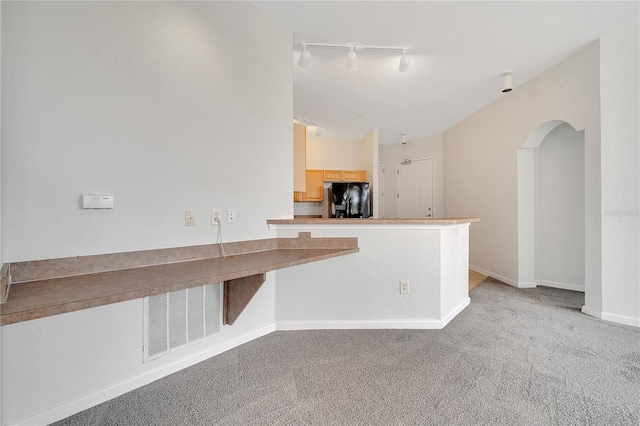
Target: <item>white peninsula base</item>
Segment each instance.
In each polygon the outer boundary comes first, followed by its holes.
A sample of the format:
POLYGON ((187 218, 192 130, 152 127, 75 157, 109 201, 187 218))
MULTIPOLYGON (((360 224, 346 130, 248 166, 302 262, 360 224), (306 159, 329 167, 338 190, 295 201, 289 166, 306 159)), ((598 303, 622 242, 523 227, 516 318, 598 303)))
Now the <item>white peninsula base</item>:
POLYGON ((358 237, 359 252, 327 263, 308 264, 276 271, 276 326, 280 330, 331 329, 441 329, 470 303, 468 292, 468 258, 469 226, 477 218, 457 218, 442 220, 311 219, 269 220, 269 227, 277 232, 277 237, 295 237, 300 232, 311 232, 312 237, 358 237), (401 294, 401 282, 408 282, 408 293, 401 294))

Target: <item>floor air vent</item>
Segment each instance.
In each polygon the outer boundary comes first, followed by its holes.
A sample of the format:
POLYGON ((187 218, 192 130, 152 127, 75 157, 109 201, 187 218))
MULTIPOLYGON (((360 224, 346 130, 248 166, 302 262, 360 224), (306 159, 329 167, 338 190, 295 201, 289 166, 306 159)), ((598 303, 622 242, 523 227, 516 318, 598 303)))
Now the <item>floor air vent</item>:
POLYGON ((219 333, 221 321, 221 283, 216 283, 148 297, 144 298, 144 316, 145 320, 144 345, 144 360, 148 361, 159 357, 171 350, 181 347, 219 333))

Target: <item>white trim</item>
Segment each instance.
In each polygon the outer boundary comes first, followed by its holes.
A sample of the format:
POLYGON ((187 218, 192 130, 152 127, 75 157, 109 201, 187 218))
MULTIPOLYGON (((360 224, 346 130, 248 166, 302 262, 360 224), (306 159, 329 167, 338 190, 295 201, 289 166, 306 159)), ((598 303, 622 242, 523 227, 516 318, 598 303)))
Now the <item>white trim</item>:
POLYGON ((234 348, 276 331, 276 325, 273 323, 199 352, 195 353, 173 362, 158 367, 123 381, 75 399, 12 424, 14 425, 50 424, 107 401, 152 382, 234 348))
POLYGON ((615 314, 600 311, 596 309, 593 309, 585 305, 583 305, 581 309, 582 312, 590 316, 603 320, 620 324, 637 327, 640 327, 640 317, 633 317, 615 314))
POLYGON ((602 319, 602 315, 600 311, 591 308, 586 305, 583 305, 580 311, 590 316, 600 319, 602 319))
POLYGON ((456 316, 470 304, 470 297, 466 297, 461 304, 456 307, 448 314, 441 320, 442 324, 442 328, 443 328, 456 316))
POLYGON ((278 321, 276 324, 276 331, 310 330, 353 329, 442 329, 456 316, 471 303, 468 296, 461 304, 456 307, 442 319, 403 319, 381 320, 327 320, 305 321, 278 321))
POLYGON ((584 284, 580 285, 581 284, 564 283, 560 282, 539 280, 535 282, 539 286, 549 287, 553 288, 562 289, 580 292, 585 292, 585 288, 584 284))
POLYGON ((602 312, 601 317, 602 320, 613 322, 620 324, 637 327, 640 327, 640 317, 633 317, 615 314, 604 312, 602 312))
POLYGON ((517 288, 536 288, 536 282, 519 282, 500 275, 484 269, 471 265, 470 264, 468 268, 483 275, 488 276, 505 283, 517 288))
POLYGON ((329 330, 352 329, 440 329, 444 327, 442 320, 432 319, 416 319, 414 320, 328 320, 306 321, 281 321, 277 322, 277 331, 308 330, 329 330))

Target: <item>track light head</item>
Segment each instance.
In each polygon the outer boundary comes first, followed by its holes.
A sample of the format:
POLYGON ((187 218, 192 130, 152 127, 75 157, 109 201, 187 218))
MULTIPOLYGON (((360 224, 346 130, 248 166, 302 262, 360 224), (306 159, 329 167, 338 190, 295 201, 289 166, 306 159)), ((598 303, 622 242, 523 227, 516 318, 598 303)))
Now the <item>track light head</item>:
POLYGON ((306 44, 303 44, 303 50, 301 54, 298 62, 298 66, 303 69, 307 68, 309 64, 311 56, 310 52, 306 49, 306 44))
POLYGON ((503 73, 503 83, 502 92, 505 93, 509 92, 513 89, 512 76, 513 71, 512 70, 508 70, 503 73))
POLYGON ((317 129, 315 133, 316 137, 319 137, 322 133, 323 129, 319 126, 317 126, 317 129))
POLYGON ((351 71, 356 70, 357 68, 357 56, 355 52, 354 47, 352 46, 347 54, 346 58, 347 64, 347 69, 351 71))
POLYGON ((410 64, 410 59, 411 58, 406 55, 406 49, 403 49, 403 53, 400 59, 399 66, 399 71, 404 73, 408 71, 410 64))
POLYGON ((404 133, 402 133, 401 136, 401 142, 403 145, 407 144, 406 134, 404 133))

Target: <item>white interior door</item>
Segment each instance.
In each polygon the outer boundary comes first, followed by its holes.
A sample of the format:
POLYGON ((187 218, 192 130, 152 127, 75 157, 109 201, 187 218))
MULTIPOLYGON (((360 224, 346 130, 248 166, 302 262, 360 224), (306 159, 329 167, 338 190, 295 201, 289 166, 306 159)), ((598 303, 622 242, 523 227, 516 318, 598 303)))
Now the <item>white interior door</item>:
POLYGON ((407 160, 398 163, 397 176, 397 210, 399 218, 429 218, 433 217, 433 158, 426 158, 424 159, 407 160))

